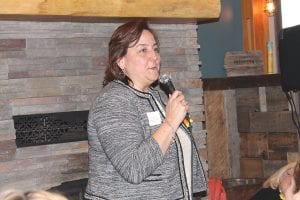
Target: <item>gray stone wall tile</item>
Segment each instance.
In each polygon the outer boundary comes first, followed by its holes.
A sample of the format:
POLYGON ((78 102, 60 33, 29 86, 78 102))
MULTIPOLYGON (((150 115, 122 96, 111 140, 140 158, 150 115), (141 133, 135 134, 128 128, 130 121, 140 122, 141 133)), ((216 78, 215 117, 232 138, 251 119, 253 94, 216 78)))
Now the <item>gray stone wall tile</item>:
POLYGON ((25 48, 26 46, 26 40, 24 39, 0 39, 0 51, 10 51, 21 50, 25 48))
MULTIPOLYGON (((10 135, 10 138, 8 139, 15 139, 15 131, 14 126, 14 122, 11 118, 7 120, 1 120, 0 123, 0 141, 4 140, 3 135, 10 135)), ((7 140, 7 139, 8 138, 4 139, 7 140)))

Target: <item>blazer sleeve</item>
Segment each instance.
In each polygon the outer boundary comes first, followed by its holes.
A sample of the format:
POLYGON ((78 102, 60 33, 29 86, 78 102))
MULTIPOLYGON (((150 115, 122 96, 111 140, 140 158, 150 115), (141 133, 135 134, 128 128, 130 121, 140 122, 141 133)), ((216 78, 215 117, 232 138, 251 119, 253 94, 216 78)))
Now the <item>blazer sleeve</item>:
POLYGON ((135 105, 129 98, 121 95, 112 95, 114 96, 99 98, 92 111, 93 124, 97 132, 97 136, 108 158, 114 167, 123 178, 129 182, 137 184, 140 183, 156 169, 163 161, 163 155, 157 142, 151 137, 147 139, 144 138, 144 128, 142 127, 141 118, 135 105))

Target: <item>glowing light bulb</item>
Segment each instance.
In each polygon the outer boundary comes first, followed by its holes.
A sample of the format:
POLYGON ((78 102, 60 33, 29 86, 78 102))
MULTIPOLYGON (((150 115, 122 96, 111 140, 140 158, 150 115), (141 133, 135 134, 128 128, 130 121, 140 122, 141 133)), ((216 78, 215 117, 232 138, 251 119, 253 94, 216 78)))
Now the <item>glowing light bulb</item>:
POLYGON ((275 10, 275 6, 273 1, 272 0, 268 0, 266 4, 266 11, 270 16, 274 14, 275 10))

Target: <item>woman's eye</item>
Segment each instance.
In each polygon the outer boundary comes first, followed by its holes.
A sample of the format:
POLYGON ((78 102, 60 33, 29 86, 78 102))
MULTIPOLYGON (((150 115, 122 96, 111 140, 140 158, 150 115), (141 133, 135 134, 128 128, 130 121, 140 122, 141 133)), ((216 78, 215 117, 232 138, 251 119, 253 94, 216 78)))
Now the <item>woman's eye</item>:
POLYGON ((140 53, 145 52, 148 50, 145 48, 142 49, 138 52, 142 52, 140 53))

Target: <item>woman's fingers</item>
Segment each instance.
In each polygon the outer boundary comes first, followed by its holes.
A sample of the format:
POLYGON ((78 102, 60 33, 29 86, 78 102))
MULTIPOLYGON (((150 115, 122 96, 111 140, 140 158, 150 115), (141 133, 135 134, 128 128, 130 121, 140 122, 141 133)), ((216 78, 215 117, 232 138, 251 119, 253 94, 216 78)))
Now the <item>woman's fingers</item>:
POLYGON ((188 110, 188 104, 184 97, 184 96, 181 91, 174 91, 174 93, 170 96, 169 101, 167 105, 166 112, 166 117, 172 121, 173 121, 178 125, 182 122, 188 110))

